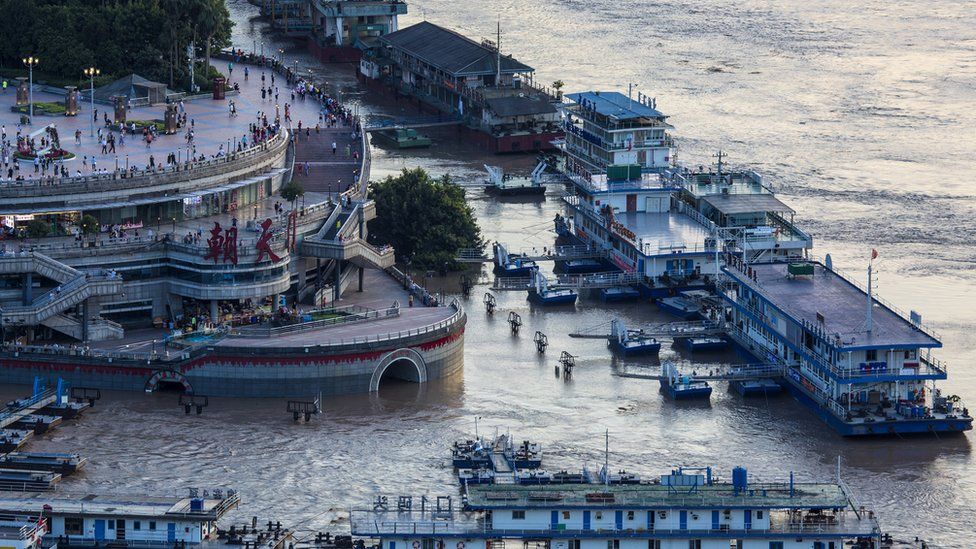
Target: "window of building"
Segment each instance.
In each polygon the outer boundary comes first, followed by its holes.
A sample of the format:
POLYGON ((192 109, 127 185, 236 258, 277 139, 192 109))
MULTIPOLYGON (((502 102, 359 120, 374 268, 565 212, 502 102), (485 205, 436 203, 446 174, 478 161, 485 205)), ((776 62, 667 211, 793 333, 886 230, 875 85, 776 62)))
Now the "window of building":
POLYGON ((634 511, 628 511, 627 514, 627 520, 634 520, 635 515, 634 511))
POLYGON ((761 510, 757 510, 756 513, 756 518, 758 519, 762 519, 763 517, 763 511, 761 510))
POLYGON ((876 361, 877 359, 877 350, 875 349, 870 349, 866 351, 866 361, 870 362, 872 361, 876 361))
POLYGON ((569 520, 571 515, 572 514, 568 511, 563 511, 562 514, 563 519, 565 520, 569 520))
POLYGON ((598 520, 602 520, 602 512, 599 512, 599 511, 595 513, 595 519, 598 520))
POLYGON ((133 529, 136 530, 141 530, 141 522, 139 521, 133 521, 133 529))
POLYGON ((83 519, 78 517, 66 517, 64 520, 64 527, 66 535, 83 535, 83 519))
POLYGON ((150 521, 149 524, 149 530, 152 531, 156 530, 156 522, 154 521, 150 521))
POLYGON ((773 541, 769 542, 769 549, 784 549, 784 542, 778 541, 773 541))
POLYGON ((114 530, 115 528, 115 520, 109 520, 108 523, 108 529, 110 530, 114 530))
POLYGON ((512 519, 515 520, 524 520, 525 518, 525 511, 523 510, 516 510, 512 511, 512 519))

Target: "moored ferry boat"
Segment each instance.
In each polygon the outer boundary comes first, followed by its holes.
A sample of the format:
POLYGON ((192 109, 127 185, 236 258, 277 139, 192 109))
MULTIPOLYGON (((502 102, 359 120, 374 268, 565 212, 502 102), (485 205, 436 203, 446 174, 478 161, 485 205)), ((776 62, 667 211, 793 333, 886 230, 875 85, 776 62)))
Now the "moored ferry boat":
POLYGON ((843 435, 899 435, 909 433, 956 433, 971 429, 973 418, 957 397, 943 394, 936 382, 947 378, 947 366, 931 356, 931 349, 943 346, 935 333, 922 323, 918 313, 905 315, 872 294, 870 266, 867 289, 827 265, 814 261, 783 263, 747 264, 729 257, 722 294, 730 305, 731 325, 729 333, 738 344, 762 362, 779 365, 785 385, 796 398, 843 435))
POLYGON ((713 476, 710 468, 678 468, 651 481, 628 483, 593 483, 490 485, 469 486, 460 505, 450 495, 431 500, 401 496, 396 507, 377 505, 350 513, 352 535, 375 541, 380 549, 405 549, 411 547, 441 547, 463 549, 487 549, 512 544, 565 549, 594 549, 606 547, 626 549, 729 549, 822 549, 851 547, 881 549, 883 540, 875 514, 859 505, 839 477, 836 482, 797 482, 791 472, 787 481, 753 482, 744 468, 733 469, 731 482, 724 482, 713 476))
POLYGON ((708 399, 712 392, 712 388, 707 381, 697 380, 693 375, 681 374, 673 363, 664 364, 663 373, 660 379, 661 388, 667 396, 675 400, 698 399, 708 399))

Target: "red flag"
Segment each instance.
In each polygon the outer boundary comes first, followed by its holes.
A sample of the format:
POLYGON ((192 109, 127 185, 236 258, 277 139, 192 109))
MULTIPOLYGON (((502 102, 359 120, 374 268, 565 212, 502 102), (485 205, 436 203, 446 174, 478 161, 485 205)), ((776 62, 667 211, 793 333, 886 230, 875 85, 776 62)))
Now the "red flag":
POLYGON ((878 253, 876 249, 872 249, 871 254, 871 259, 873 260, 877 258, 878 257, 878 253))

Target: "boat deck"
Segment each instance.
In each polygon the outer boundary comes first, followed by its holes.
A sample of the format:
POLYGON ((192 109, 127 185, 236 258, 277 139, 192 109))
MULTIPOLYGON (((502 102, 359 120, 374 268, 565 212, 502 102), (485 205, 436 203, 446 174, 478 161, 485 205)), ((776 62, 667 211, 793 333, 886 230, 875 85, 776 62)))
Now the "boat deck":
POLYGON ((850 348, 884 346, 940 347, 941 343, 889 308, 875 301, 872 316, 873 329, 868 333, 865 328, 865 307, 867 296, 865 292, 842 277, 819 264, 814 264, 814 276, 787 278, 787 263, 753 264, 749 266, 755 275, 755 280, 750 279, 740 271, 729 268, 725 269, 742 283, 760 293, 776 307, 786 312, 799 321, 804 321, 814 325, 819 324, 818 315, 823 315, 826 334, 839 334, 841 342, 839 349, 850 348))
POLYGON ((648 256, 671 255, 675 253, 686 253, 705 252, 705 240, 710 236, 708 230, 688 216, 677 212, 658 213, 636 212, 616 214, 615 219, 633 232, 642 252, 648 256))

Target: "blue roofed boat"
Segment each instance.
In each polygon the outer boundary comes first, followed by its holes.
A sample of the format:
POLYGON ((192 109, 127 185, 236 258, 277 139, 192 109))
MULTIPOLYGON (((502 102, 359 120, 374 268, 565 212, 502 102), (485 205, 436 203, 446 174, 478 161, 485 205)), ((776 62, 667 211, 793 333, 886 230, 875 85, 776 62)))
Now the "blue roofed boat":
POLYGON ((641 294, 636 288, 630 287, 613 287, 601 289, 601 298, 606 302, 617 302, 634 300, 640 298, 641 294))
POLYGON ((663 311, 686 320, 695 320, 701 318, 699 311, 700 307, 698 303, 688 297, 680 296, 675 296, 658 299, 657 302, 658 307, 663 311))
POLYGON ((668 362, 664 367, 663 375, 660 379, 660 384, 666 395, 675 400, 694 399, 707 399, 711 396, 712 389, 707 381, 703 381, 695 380, 693 376, 680 374, 674 364, 668 362))
POLYGON ((609 346, 615 353, 626 355, 658 354, 661 347, 661 343, 653 337, 647 336, 638 330, 628 330, 622 321, 614 318, 611 322, 611 336, 609 339, 609 346))

